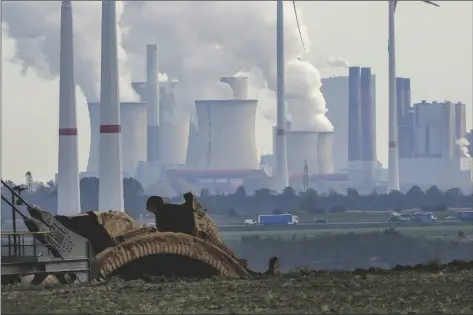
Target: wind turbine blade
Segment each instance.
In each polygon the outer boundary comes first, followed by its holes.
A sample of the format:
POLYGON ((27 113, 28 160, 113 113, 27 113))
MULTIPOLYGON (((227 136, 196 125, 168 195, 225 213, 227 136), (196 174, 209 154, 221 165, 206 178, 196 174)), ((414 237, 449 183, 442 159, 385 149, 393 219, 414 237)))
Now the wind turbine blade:
POLYGON ((295 1, 291 1, 293 2, 293 6, 296 19, 298 29, 300 37, 300 38, 304 52, 306 51, 305 49, 305 45, 303 39, 299 22, 296 6, 295 1))
POLYGON ((423 0, 421 1, 431 5, 438 7, 440 7, 438 4, 432 1, 427 0, 423 0))

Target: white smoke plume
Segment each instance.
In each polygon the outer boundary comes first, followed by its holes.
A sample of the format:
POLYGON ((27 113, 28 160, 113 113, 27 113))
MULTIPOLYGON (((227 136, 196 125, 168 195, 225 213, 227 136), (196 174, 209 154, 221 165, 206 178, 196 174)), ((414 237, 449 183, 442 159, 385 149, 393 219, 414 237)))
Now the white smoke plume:
MULTIPOLYGON (((41 77, 47 79, 53 79, 59 76, 60 26, 60 1, 9 1, 2 3, 2 24, 8 36, 15 40, 17 50, 13 61, 21 64, 23 74, 31 69, 41 77)), ((100 97, 100 61, 101 13, 101 3, 89 1, 74 1, 72 4, 73 8, 74 30, 74 47, 75 77, 76 83, 89 101, 97 101, 100 97)), ((120 98, 130 100, 137 98, 130 85, 130 75, 126 72, 127 54, 119 44, 120 98)), ((117 20, 123 13, 123 2, 117 2, 117 20)), ((118 31, 118 41, 120 45, 122 34, 118 31)))
POLYGON ((297 59, 287 64, 286 75, 286 96, 289 109, 292 117, 291 126, 292 130, 329 131, 333 131, 333 125, 325 115, 327 111, 324 97, 320 90, 321 86, 321 76, 317 69, 312 65, 306 61, 302 61, 297 59))
MULTIPOLYGON (((232 93, 225 84, 218 82, 221 77, 240 72, 250 72, 251 96, 259 99, 259 112, 271 120, 275 118, 276 62, 276 2, 210 1, 201 2, 183 1, 178 2, 158 1, 131 1, 125 3, 125 12, 119 25, 128 30, 123 39, 123 45, 132 57, 130 60, 134 78, 142 76, 146 43, 157 43, 158 47, 160 71, 165 73, 172 79, 179 79, 179 84, 176 92, 179 105, 192 111, 194 100, 228 98, 232 93)), ((309 121, 322 124, 317 129, 333 128, 328 120, 322 119, 325 106, 320 90, 320 76, 315 68, 309 64, 303 63, 304 66, 296 68, 304 78, 305 89, 292 89, 292 94, 305 93, 307 95, 295 95, 300 102, 292 109, 294 102, 288 102, 288 110, 294 120, 304 121, 305 117, 318 117, 309 121), (312 88, 306 85, 314 82, 312 88), (297 119, 296 115, 304 116, 297 119)), ((303 52, 291 3, 285 3, 285 61, 293 61, 303 52)), ((303 22, 304 17, 300 16, 303 33, 308 34, 303 22)), ((310 47, 310 40, 305 36, 305 46, 310 47)), ((288 74, 287 84, 291 85, 288 74)))
POLYGON ((463 157, 471 157, 471 155, 468 149, 468 147, 470 144, 468 140, 464 138, 459 138, 461 139, 457 139, 456 144, 458 147, 463 157))
POLYGON ((349 68, 350 66, 349 62, 347 60, 340 57, 335 57, 331 56, 333 57, 329 57, 326 62, 328 67, 339 68, 349 68))

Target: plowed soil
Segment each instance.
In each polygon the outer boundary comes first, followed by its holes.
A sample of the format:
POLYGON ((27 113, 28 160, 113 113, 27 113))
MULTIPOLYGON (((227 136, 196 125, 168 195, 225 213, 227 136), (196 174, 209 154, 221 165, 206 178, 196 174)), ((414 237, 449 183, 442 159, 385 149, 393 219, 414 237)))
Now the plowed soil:
POLYGON ((101 313, 130 314, 145 313, 166 314, 215 313, 224 314, 291 313, 296 314, 333 313, 358 314, 371 313, 442 313, 473 314, 473 268, 468 270, 419 271, 359 272, 328 272, 300 271, 274 278, 240 279, 236 280, 221 278, 201 280, 162 280, 125 282, 114 278, 108 284, 92 285, 76 285, 66 286, 54 285, 38 287, 16 285, 2 288, 1 299, 2 314, 44 314, 101 313))

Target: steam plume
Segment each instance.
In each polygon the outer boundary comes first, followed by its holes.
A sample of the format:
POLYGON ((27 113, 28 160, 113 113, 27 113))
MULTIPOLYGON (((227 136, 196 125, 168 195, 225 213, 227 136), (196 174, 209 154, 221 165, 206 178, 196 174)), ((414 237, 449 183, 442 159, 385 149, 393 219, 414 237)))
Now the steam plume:
POLYGON ((464 138, 459 138, 461 139, 457 139, 456 144, 458 147, 463 157, 471 157, 468 147, 470 144, 468 140, 464 138))
POLYGON ((321 77, 319 72, 314 66, 307 62, 296 59, 290 62, 287 66, 286 94, 289 110, 292 116, 292 129, 296 130, 329 131, 333 131, 333 126, 329 120, 325 115, 327 110, 325 100, 320 90, 321 86, 321 77))
POLYGON ((331 57, 327 59, 327 64, 329 67, 348 68, 351 66, 347 60, 340 57, 331 57))
MULTIPOLYGON (((276 64, 276 15, 274 2, 248 2, 218 1, 196 2, 169 2, 165 1, 147 2, 130 1, 125 3, 125 13, 119 23, 128 30, 123 40, 123 45, 131 54, 131 69, 137 69, 138 73, 133 73, 133 77, 139 77, 142 70, 143 48, 148 42, 156 42, 159 46, 160 71, 166 73, 170 79, 179 79, 176 95, 178 105, 192 110, 194 99, 217 98, 226 98, 230 96, 230 91, 227 86, 217 81, 221 77, 240 72, 250 73, 251 95, 259 98, 260 110, 264 116, 273 120, 275 116, 276 64), (267 90, 273 91, 268 95, 267 90)), ((320 76, 315 68, 308 63, 301 63, 294 71, 304 76, 304 88, 293 88, 292 92, 297 101, 288 102, 288 110, 294 121, 302 121, 304 125, 320 123, 319 129, 333 128, 328 120, 323 118, 325 111, 325 102, 320 91, 320 76), (306 116, 316 115, 317 119, 306 121, 306 116), (313 83, 312 88, 308 85, 313 83)), ((294 14, 286 14, 285 29, 285 55, 288 61, 295 61, 302 51, 299 35, 294 14)), ((303 33, 307 34, 302 17, 300 17, 303 33)), ((292 12, 291 4, 287 2, 286 12, 292 12)), ((306 46, 310 46, 309 40, 305 39, 306 46)))
MULTIPOLYGON (((8 36, 15 40, 17 49, 13 61, 19 63, 22 67, 23 75, 30 69, 35 71, 41 77, 47 79, 57 78, 59 74, 59 42, 61 1, 12 1, 2 3, 2 23, 8 36)), ((100 38, 101 6, 100 2, 78 1, 73 3, 73 10, 74 20, 75 76, 76 82, 83 92, 88 101, 97 101, 99 97, 100 71, 100 38)), ((120 97, 126 100, 136 99, 136 96, 130 85, 130 75, 127 75, 125 66, 128 54, 119 46, 120 86, 120 97)), ((117 1, 117 19, 123 12, 123 3, 117 1)), ((120 32, 117 40, 120 45, 120 32)))

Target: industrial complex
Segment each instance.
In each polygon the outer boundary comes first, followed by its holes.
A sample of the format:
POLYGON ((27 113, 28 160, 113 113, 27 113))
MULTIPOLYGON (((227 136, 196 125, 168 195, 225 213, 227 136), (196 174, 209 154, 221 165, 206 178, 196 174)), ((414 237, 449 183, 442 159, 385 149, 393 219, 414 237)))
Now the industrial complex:
MULTIPOLYGON (((388 191, 387 171, 377 159, 376 118, 377 107, 387 105, 376 99, 376 76, 370 67, 353 66, 348 68, 346 76, 322 78, 320 91, 326 103, 328 120, 333 124, 333 130, 318 130, 296 126, 284 116, 278 118, 278 126, 273 127, 273 149, 283 148, 282 157, 271 155, 259 156, 256 143, 256 120, 258 100, 249 97, 250 79, 244 76, 228 76, 214 79, 229 85, 233 92, 232 98, 195 100, 196 121, 177 110, 178 105, 176 94, 177 80, 158 81, 159 62, 157 45, 149 43, 146 47, 146 82, 129 82, 141 100, 137 102, 121 102, 118 98, 115 10, 113 3, 108 10, 104 10, 102 18, 102 64, 102 76, 100 100, 88 100, 91 128, 91 138, 87 170, 78 177, 100 177, 100 209, 123 209, 122 178, 133 177, 139 181, 146 192, 168 195, 178 195, 190 190, 197 193, 204 188, 213 193, 232 193, 242 184, 248 192, 263 188, 281 191, 281 183, 286 182, 296 190, 312 188, 322 192, 333 190, 344 193, 347 188, 355 188, 361 193, 370 194, 373 190, 388 191)), ((411 97, 411 82, 409 78, 396 78, 396 114, 397 144, 390 140, 397 148, 399 169, 400 189, 404 191, 415 185, 425 188, 435 185, 442 189, 457 187, 471 193, 472 183, 471 134, 466 131, 466 104, 455 102, 412 102, 411 97)), ((63 66, 61 70, 61 82, 59 170, 57 175, 60 209, 79 209, 78 191, 75 103, 70 101, 73 97, 73 70, 63 66)), ((281 84, 284 80, 283 67, 278 63, 278 108, 278 114, 291 100, 285 98, 281 84)), ((61 62, 72 64, 72 43, 63 36, 61 42, 61 62)), ((61 34, 72 33, 72 17, 63 20, 61 34)))
MULTIPOLYGON (((242 185, 250 191, 261 188, 274 188, 273 178, 275 165, 274 155, 258 156, 255 135, 257 100, 248 98, 249 82, 247 77, 221 77, 220 81, 229 84, 233 91, 233 98, 222 100, 195 100, 197 124, 192 123, 189 117, 179 117, 172 112, 176 102, 175 92, 178 81, 158 82, 160 99, 151 112, 159 112, 159 128, 150 127, 147 82, 132 82, 133 86, 140 96, 140 102, 120 102, 122 144, 121 155, 123 177, 135 177, 147 192, 166 187, 177 195, 186 190, 200 191, 203 187, 215 193, 231 193, 242 185), (149 139, 158 139, 157 159, 152 158, 146 150, 153 147, 149 139), (158 136, 150 138, 150 130, 157 131, 158 136)), ((309 178, 309 186, 320 191, 333 190, 343 192, 348 188, 356 188, 362 193, 386 190, 386 173, 376 155, 376 75, 367 67, 349 67, 347 76, 322 78, 322 92, 327 103, 327 116, 334 126, 334 132, 319 132, 308 130, 292 130, 290 120, 286 125, 287 164, 290 185, 297 190, 303 189, 303 179, 306 174, 309 178)), ((466 129, 466 105, 462 103, 442 102, 426 102, 412 103, 410 78, 397 78, 397 88, 399 147, 399 167, 401 190, 405 191, 414 185, 426 188, 435 185, 442 189, 458 187, 468 192, 472 185, 471 157, 468 152, 469 134, 466 129)), ((100 102, 89 103, 91 127, 91 143, 87 170, 80 177, 98 177, 99 172, 100 112, 100 102)), ((148 67, 153 68, 158 63, 148 58, 148 67)), ((277 129, 273 126, 274 144, 277 129)))

